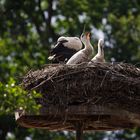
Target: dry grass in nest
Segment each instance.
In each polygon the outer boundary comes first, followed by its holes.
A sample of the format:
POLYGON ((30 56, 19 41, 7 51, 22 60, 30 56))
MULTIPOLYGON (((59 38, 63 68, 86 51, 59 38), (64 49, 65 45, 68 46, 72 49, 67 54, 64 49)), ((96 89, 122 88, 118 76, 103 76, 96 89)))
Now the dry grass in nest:
POLYGON ((46 107, 50 105, 57 105, 61 107, 67 108, 68 106, 75 105, 99 105, 117 109, 121 108, 121 109, 132 112, 136 113, 140 113, 140 69, 133 65, 122 63, 94 63, 90 65, 85 63, 78 65, 64 65, 60 64, 56 65, 47 65, 42 68, 38 70, 33 70, 29 71, 23 79, 22 84, 23 88, 30 91, 35 90, 42 94, 42 98, 36 100, 43 106, 46 107))

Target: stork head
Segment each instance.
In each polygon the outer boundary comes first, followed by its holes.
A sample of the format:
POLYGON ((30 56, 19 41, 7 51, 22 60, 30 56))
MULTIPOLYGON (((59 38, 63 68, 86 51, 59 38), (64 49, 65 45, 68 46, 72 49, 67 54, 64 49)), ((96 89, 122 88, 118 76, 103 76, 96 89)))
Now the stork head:
POLYGON ((87 40, 90 40, 91 33, 90 32, 86 32, 86 36, 87 40))
POLYGON ((85 32, 84 34, 83 32, 80 38, 83 43, 89 41, 90 41, 90 32, 85 32))
POLYGON ((98 46, 102 48, 103 50, 104 46, 104 40, 103 39, 99 39, 98 44, 98 46))

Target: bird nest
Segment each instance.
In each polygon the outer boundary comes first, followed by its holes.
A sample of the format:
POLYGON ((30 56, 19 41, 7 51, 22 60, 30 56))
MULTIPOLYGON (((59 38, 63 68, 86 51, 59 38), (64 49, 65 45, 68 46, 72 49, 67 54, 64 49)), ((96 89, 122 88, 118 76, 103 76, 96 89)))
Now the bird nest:
MULTIPOLYGON (((44 115, 48 115, 52 120, 52 122, 58 122, 54 125, 45 125, 43 120, 42 128, 43 127, 50 129, 59 129, 63 121, 63 128, 69 130, 75 129, 69 124, 76 124, 77 120, 80 122, 86 122, 85 130, 89 130, 93 129, 98 130, 106 130, 122 128, 127 128, 135 126, 140 126, 140 69, 133 65, 121 63, 94 63, 90 64, 84 63, 77 65, 66 65, 62 64, 54 65, 47 65, 38 70, 32 70, 27 73, 22 82, 23 88, 30 91, 34 90, 42 94, 41 98, 36 99, 37 103, 42 105, 41 113, 44 117, 44 115)), ((39 127, 38 124, 34 126, 39 127)), ((48 123, 51 121, 49 119, 48 123)))

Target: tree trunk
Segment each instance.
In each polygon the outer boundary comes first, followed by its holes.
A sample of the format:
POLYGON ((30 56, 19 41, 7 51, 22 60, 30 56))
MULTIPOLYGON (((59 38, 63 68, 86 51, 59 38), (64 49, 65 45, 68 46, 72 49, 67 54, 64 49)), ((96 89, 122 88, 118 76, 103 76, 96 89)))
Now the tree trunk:
POLYGON ((83 140, 83 123, 79 122, 76 124, 76 140, 83 140))

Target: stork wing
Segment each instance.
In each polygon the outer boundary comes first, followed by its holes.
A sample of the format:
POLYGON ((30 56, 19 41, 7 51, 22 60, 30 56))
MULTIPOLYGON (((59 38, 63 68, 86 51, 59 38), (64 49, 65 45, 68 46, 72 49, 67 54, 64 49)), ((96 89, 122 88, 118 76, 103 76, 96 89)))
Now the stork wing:
POLYGON ((71 57, 66 64, 78 64, 84 62, 85 62, 89 59, 88 58, 85 53, 82 51, 82 50, 78 52, 71 57))

